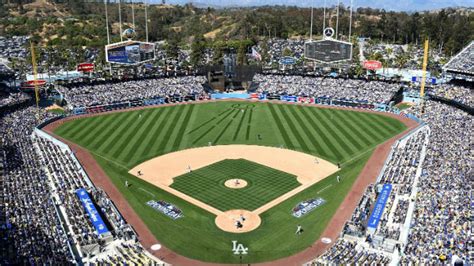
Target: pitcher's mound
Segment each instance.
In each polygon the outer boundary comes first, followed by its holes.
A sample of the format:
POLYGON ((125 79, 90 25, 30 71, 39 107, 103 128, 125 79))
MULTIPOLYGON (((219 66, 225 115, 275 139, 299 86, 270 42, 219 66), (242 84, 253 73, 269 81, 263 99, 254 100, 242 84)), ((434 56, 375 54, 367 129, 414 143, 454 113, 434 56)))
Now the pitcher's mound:
POLYGON ((225 181, 224 185, 229 188, 236 189, 238 189, 246 187, 248 183, 245 180, 241 179, 230 179, 226 181, 225 181))
POLYGON ((256 214, 250 211, 244 210, 231 210, 224 212, 216 217, 215 222, 218 227, 222 230, 227 232, 236 233, 242 233, 249 232, 259 227, 261 223, 261 218, 256 214), (237 226, 239 222, 241 225, 237 226))

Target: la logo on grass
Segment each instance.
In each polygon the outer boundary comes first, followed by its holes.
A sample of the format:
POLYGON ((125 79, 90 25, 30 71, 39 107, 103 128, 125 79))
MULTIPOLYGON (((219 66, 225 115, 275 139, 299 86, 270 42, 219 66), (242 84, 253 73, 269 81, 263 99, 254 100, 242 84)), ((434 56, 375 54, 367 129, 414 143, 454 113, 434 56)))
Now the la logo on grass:
POLYGON ((232 251, 233 251, 235 255, 239 255, 244 254, 242 255, 248 254, 248 248, 244 247, 244 245, 242 244, 237 244, 239 243, 235 240, 232 241, 233 246, 232 251))

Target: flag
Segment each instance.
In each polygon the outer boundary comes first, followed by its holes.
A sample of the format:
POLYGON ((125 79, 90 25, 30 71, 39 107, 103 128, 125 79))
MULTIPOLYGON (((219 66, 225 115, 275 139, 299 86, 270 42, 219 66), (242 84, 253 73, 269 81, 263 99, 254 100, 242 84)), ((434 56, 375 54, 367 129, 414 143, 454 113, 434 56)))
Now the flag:
POLYGON ((256 47, 252 47, 252 57, 257 60, 260 61, 262 60, 262 58, 260 54, 261 53, 258 53, 255 48, 256 47))

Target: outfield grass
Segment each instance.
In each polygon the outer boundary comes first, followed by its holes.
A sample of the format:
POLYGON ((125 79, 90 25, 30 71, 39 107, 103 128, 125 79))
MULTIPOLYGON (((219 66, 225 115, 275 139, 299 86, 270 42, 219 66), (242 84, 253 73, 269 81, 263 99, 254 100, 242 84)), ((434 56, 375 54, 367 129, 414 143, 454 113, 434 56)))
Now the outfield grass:
POLYGON ((322 232, 342 201, 376 145, 403 131, 406 127, 397 120, 382 115, 284 104, 239 102, 214 102, 205 104, 183 105, 109 114, 70 121, 57 128, 55 133, 80 145, 90 151, 131 205, 157 238, 169 248, 185 256, 203 261, 227 263, 240 263, 239 258, 231 253, 231 240, 237 240, 249 247, 249 254, 244 259, 244 263, 262 262, 288 256, 302 250, 312 244, 322 232), (218 229, 214 223, 215 216, 138 178, 128 174, 128 170, 148 159, 173 151, 194 147, 207 146, 210 141, 213 145, 244 144, 283 147, 319 156, 334 163, 342 163, 341 170, 262 214, 262 225, 250 233, 238 234, 227 233, 218 229), (184 217, 175 221, 157 212, 145 204, 150 199, 170 201, 184 211, 184 217), (326 203, 298 220, 291 215, 291 210, 298 202, 316 197, 323 197, 326 203), (297 238, 294 234, 297 224, 301 224, 306 232, 297 238), (343 176, 343 183, 335 182, 335 175, 343 176), (123 187, 125 178, 132 186, 128 188, 123 187), (257 134, 263 136, 260 141, 257 134))
POLYGON ((171 187, 195 198, 205 203, 222 211, 237 209, 253 210, 278 197, 292 190, 300 185, 296 176, 253 162, 243 159, 227 159, 174 178, 174 181, 171 187), (247 186, 240 189, 227 188, 224 184, 226 180, 240 178, 247 181, 247 186))

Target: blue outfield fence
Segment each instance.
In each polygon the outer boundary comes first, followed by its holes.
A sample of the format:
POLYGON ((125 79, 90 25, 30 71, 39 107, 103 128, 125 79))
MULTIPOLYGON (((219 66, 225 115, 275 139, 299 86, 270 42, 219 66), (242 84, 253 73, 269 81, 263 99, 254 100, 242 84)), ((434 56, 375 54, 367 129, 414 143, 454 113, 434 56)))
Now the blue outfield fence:
POLYGON ((211 99, 215 100, 220 99, 250 99, 250 94, 246 93, 215 93, 211 94, 211 99))
MULTIPOLYGON (((290 95, 271 95, 264 93, 213 93, 209 97, 214 100, 227 99, 242 99, 249 100, 249 99, 266 101, 267 100, 279 100, 285 102, 296 102, 312 103, 324 105, 339 106, 356 108, 369 109, 382 112, 391 111, 389 106, 385 104, 375 103, 370 103, 366 101, 359 101, 347 99, 335 99, 327 97, 310 97, 290 95)), ((186 95, 188 96, 180 97, 176 96, 168 98, 161 98, 137 100, 110 104, 97 106, 83 107, 77 107, 72 110, 72 115, 80 115, 105 112, 142 106, 150 106, 176 102, 193 101, 198 100, 197 95, 186 95)))
POLYGON ((109 233, 109 231, 93 203, 89 196, 88 192, 83 188, 79 188, 81 189, 76 190, 76 193, 81 202, 89 217, 92 223, 99 235, 109 233))

